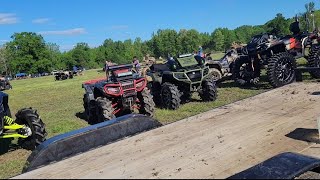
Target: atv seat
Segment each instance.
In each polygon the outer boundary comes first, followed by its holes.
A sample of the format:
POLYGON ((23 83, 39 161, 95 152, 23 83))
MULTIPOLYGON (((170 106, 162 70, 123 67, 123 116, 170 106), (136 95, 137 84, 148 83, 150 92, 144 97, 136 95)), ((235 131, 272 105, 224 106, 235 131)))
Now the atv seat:
POLYGON ((151 71, 160 72, 166 71, 170 71, 170 70, 167 64, 153 64, 150 68, 151 71))

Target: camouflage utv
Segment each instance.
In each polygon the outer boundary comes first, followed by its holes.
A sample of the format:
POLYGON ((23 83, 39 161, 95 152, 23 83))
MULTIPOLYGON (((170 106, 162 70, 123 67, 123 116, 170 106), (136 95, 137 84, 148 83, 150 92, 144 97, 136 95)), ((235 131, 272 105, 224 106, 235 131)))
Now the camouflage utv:
POLYGON ((178 109, 181 103, 188 102, 191 98, 193 92, 198 92, 202 100, 207 102, 210 101, 215 101, 217 96, 217 91, 216 87, 215 82, 209 75, 209 67, 204 65, 204 59, 199 56, 196 56, 192 54, 187 54, 185 55, 181 55, 177 58, 172 59, 171 64, 169 60, 166 64, 153 64, 150 68, 150 70, 147 74, 149 81, 148 85, 152 92, 155 103, 159 106, 164 108, 173 110, 178 109))

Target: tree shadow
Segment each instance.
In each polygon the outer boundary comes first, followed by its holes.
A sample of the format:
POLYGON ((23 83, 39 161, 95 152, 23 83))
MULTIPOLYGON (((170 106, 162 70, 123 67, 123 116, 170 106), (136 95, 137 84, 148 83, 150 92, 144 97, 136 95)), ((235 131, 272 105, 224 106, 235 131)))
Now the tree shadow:
POLYGON ((14 138, 10 138, 6 139, 0 139, 0 155, 2 155, 6 153, 14 151, 21 148, 19 145, 15 144, 12 143, 13 139, 14 138))
POLYGON ((293 139, 302 141, 310 143, 315 143, 320 144, 319 136, 319 132, 318 129, 312 129, 298 128, 286 135, 285 136, 293 139))

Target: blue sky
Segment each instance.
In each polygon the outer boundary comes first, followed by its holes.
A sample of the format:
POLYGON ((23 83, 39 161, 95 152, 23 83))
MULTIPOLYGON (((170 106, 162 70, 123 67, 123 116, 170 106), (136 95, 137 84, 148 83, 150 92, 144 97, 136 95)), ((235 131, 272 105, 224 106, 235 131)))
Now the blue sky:
MULTIPOLYGON (((232 29, 242 25, 257 25, 262 24, 276 16, 276 13, 281 13, 286 17, 292 17, 296 14, 304 11, 304 5, 312 0, 270 0, 266 1, 258 0, 49 0, 1 0, 0 7, 0 45, 12 39, 10 37, 13 33, 27 31, 41 33, 46 41, 58 44, 61 50, 69 50, 78 42, 86 42, 92 47, 101 45, 105 39, 110 38, 116 40, 134 39, 139 36, 144 40, 150 39, 153 32, 159 29, 195 29, 201 32, 211 32, 218 27, 226 27, 232 29)), ((319 8, 320 1, 316 0, 316 7, 319 8)))

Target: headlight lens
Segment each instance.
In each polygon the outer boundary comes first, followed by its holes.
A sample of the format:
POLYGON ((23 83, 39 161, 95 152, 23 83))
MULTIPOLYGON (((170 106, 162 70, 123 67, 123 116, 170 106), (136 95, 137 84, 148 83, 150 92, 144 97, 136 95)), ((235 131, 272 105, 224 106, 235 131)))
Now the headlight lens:
POLYGON ((146 79, 144 79, 136 83, 136 90, 138 91, 142 91, 146 84, 146 79))
POLYGON ((136 84, 136 88, 140 88, 143 87, 143 86, 145 82, 145 80, 143 80, 141 81, 136 84))
POLYGON ((106 87, 106 93, 112 95, 118 95, 120 92, 120 87, 106 87))
POLYGON ((187 79, 187 78, 184 73, 174 73, 174 77, 178 79, 187 79))

